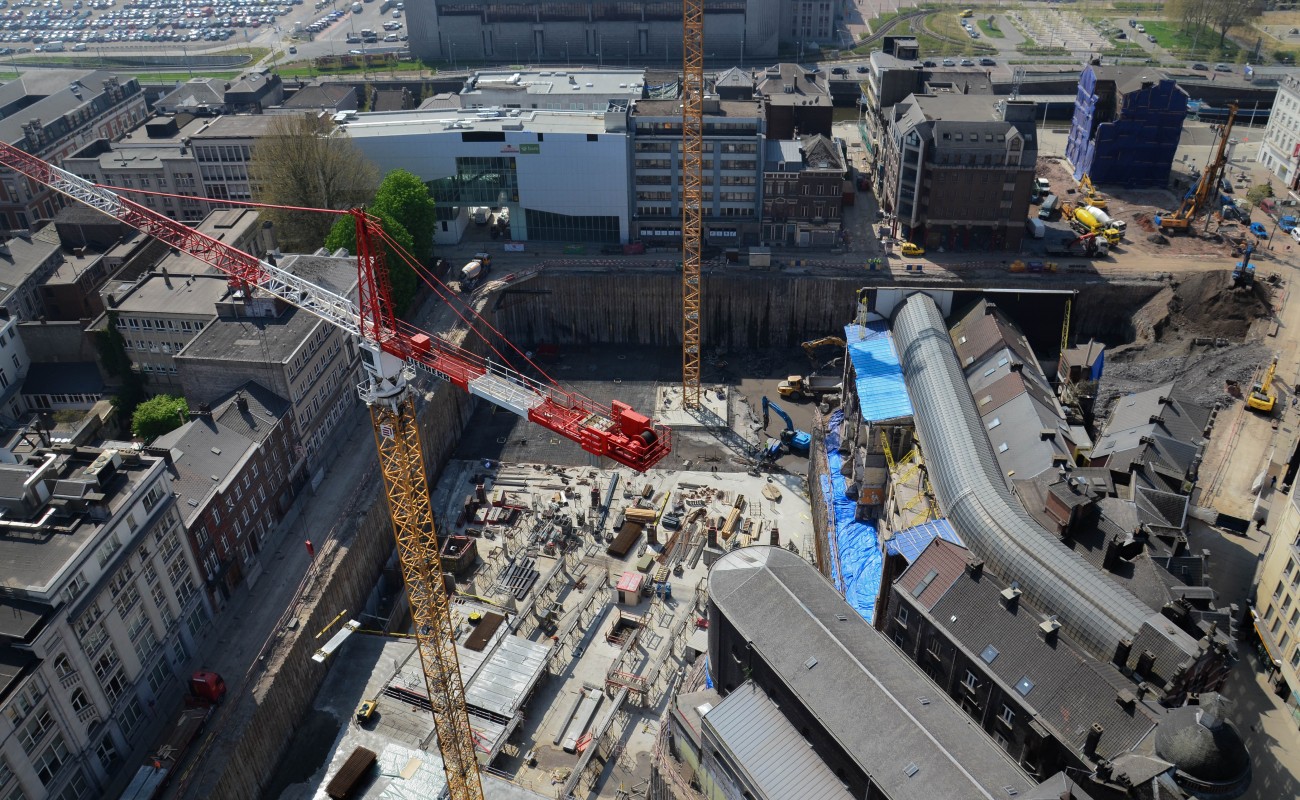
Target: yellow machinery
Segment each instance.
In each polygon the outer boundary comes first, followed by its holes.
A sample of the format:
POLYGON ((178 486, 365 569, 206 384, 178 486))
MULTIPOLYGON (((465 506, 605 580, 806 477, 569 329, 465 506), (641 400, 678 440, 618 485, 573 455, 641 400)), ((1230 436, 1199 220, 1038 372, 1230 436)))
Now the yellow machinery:
POLYGON ((703 166, 704 24, 704 0, 683 0, 683 100, 682 123, 682 247, 683 343, 683 403, 687 409, 699 408, 701 400, 700 366, 701 354, 701 255, 703 228, 703 166))
POLYGON ((1105 210, 1109 206, 1106 198, 1098 192, 1086 173, 1082 178, 1080 184, 1083 193, 1087 199, 1087 204, 1099 209, 1105 210))
POLYGON ((1206 167, 1195 189, 1187 194, 1179 208, 1171 215, 1157 217, 1160 230, 1164 232, 1186 231, 1190 229, 1191 221, 1196 214, 1205 209, 1210 198, 1216 198, 1220 195, 1219 185, 1227 159, 1227 144, 1230 138, 1238 108, 1237 103, 1231 103, 1229 117, 1223 129, 1219 134, 1219 142, 1215 157, 1206 167))
POLYGON ((1266 370, 1262 381, 1254 385, 1246 400, 1246 404, 1248 408, 1267 414, 1273 411, 1276 401, 1276 395, 1272 387, 1277 364, 1276 356, 1266 370))
POLYGON ((833 336, 828 336, 817 339, 803 342, 801 346, 811 360, 815 361, 817 348, 825 346, 833 346, 837 348, 845 348, 847 345, 846 341, 841 338, 833 336))

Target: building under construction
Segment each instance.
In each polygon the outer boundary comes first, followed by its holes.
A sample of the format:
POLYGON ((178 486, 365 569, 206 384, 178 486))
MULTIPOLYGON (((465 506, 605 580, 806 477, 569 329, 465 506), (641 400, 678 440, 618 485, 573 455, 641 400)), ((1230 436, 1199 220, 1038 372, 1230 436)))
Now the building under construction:
POLYGON ((1095 183, 1113 183, 1131 187, 1166 187, 1187 114, 1188 94, 1172 77, 1155 68, 1107 67, 1091 65, 1084 68, 1080 76, 1066 155, 1073 167, 1075 180, 1080 181, 1086 174, 1095 183))

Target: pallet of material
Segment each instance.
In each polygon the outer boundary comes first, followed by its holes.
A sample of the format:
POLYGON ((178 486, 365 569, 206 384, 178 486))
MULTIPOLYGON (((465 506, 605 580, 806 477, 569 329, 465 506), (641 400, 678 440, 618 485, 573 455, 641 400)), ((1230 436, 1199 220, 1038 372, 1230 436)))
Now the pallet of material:
POLYGON ((357 747, 349 756, 343 765, 326 787, 326 794, 335 800, 346 800, 356 789, 377 759, 377 753, 363 747, 357 747))
POLYGON ((626 509, 626 516, 628 520, 644 524, 654 523, 658 515, 657 509, 647 509, 634 507, 626 509))
POLYGON ((632 549, 641 537, 644 525, 627 519, 623 524, 612 542, 607 549, 607 554, 618 557, 623 557, 632 549))

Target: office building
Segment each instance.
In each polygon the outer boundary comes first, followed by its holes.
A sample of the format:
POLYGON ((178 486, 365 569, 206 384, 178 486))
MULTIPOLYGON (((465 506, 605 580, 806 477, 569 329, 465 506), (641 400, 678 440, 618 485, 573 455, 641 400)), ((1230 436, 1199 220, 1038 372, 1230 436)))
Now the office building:
POLYGON ((139 189, 163 194, 201 197, 204 191, 198 180, 199 171, 193 154, 187 147, 161 143, 155 146, 114 147, 110 141, 102 139, 90 143, 63 161, 63 168, 94 183, 125 189, 123 196, 174 219, 186 222, 198 221, 207 213, 209 207, 198 200, 188 200, 181 197, 135 194, 128 190, 139 189))
POLYGON ((229 296, 230 290, 226 277, 214 272, 170 274, 160 271, 148 273, 122 291, 115 291, 118 284, 110 283, 104 300, 108 313, 92 325, 92 329, 113 324, 123 340, 123 346, 134 370, 140 374, 149 390, 156 393, 174 393, 182 386, 174 359, 184 346, 217 317, 216 304, 229 296))
POLYGON ((1276 177, 1292 190, 1300 188, 1300 82, 1293 74, 1280 78, 1277 92, 1263 137, 1258 151, 1257 160, 1276 177))

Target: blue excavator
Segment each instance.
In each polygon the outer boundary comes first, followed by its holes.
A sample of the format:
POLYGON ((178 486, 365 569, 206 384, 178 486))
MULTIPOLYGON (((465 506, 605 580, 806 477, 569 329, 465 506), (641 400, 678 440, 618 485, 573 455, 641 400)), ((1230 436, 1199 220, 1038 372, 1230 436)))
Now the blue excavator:
POLYGON ((763 427, 766 432, 769 422, 769 411, 773 412, 785 422, 785 428, 781 433, 779 442, 775 442, 766 448, 765 455, 770 461, 779 456, 782 446, 788 448, 791 453, 805 457, 809 455, 811 444, 811 437, 809 433, 796 429, 790 416, 779 406, 764 396, 762 400, 763 420, 763 427))
POLYGON ((1255 266, 1249 262, 1255 249, 1255 244, 1251 243, 1245 247, 1242 261, 1236 263, 1232 273, 1232 281, 1234 286, 1241 287, 1249 286, 1254 283, 1255 271, 1255 266))

